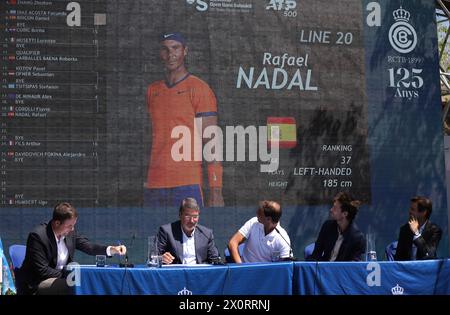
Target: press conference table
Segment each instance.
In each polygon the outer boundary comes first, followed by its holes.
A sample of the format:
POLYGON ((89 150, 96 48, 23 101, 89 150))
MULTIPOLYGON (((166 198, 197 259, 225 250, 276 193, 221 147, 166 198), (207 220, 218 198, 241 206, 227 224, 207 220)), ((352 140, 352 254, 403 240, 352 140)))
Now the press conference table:
POLYGON ((279 295, 370 294, 445 294, 450 295, 450 262, 447 258, 440 260, 403 262, 290 262, 214 265, 205 265, 192 267, 180 266, 167 266, 160 268, 151 268, 144 266, 138 266, 134 268, 79 266, 79 282, 75 289, 75 294, 84 295, 190 295, 279 295))
POLYGON ((391 261, 369 262, 324 262, 316 263, 298 262, 294 263, 294 276, 293 293, 303 295, 391 295, 395 294, 410 295, 450 295, 450 259, 444 259, 440 260, 416 261, 395 262, 391 261))
POLYGON ((234 264, 220 266, 212 265, 192 267, 180 266, 170 266, 159 268, 150 268, 142 266, 133 268, 101 267, 80 267, 80 285, 75 287, 75 294, 147 294, 170 295, 184 294, 205 295, 240 295, 255 294, 262 295, 269 294, 288 295, 292 294, 293 272, 293 263, 288 262, 284 263, 234 264))

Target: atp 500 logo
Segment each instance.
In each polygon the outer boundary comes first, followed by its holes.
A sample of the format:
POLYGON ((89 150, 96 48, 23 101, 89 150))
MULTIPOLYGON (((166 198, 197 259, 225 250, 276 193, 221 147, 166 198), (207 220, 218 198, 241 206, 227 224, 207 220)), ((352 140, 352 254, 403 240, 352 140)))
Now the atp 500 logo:
POLYGON ((290 17, 296 17, 297 15, 297 11, 295 10, 297 6, 297 4, 296 0, 270 0, 269 4, 266 6, 266 10, 283 11, 283 16, 290 17))
POLYGON ((191 5, 196 4, 196 8, 197 10, 202 12, 207 10, 208 8, 208 3, 202 0, 186 0, 187 3, 191 5))

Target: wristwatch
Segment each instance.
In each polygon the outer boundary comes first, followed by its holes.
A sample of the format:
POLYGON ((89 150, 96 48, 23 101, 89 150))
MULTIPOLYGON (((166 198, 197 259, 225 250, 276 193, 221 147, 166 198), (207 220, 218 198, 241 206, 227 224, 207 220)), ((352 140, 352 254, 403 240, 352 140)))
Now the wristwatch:
POLYGON ((418 237, 419 235, 420 237, 420 232, 418 231, 413 234, 418 237))

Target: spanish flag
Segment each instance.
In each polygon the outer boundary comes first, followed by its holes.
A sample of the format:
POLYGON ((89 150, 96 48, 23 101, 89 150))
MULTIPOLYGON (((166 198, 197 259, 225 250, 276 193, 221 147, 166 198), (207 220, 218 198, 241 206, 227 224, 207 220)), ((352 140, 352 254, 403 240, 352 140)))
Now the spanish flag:
POLYGON ((270 148, 276 142, 277 137, 278 139, 279 148, 292 148, 297 145, 297 141, 296 134, 297 136, 295 117, 268 117, 267 120, 268 140, 268 144, 270 148))

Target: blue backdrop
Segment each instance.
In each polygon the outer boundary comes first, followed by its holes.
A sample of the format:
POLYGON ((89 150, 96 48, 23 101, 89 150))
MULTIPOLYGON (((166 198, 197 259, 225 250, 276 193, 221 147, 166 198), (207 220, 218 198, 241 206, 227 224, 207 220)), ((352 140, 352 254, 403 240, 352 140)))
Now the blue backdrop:
MULTIPOLYGON (((178 215, 178 208, 143 208, 139 206, 139 198, 130 197, 132 206, 126 206, 129 182, 137 178, 133 187, 140 187, 145 178, 149 144, 144 134, 148 131, 145 98, 146 84, 162 75, 157 55, 146 55, 156 43, 148 44, 148 36, 159 28, 171 28, 178 22, 192 32, 194 40, 208 38, 207 53, 196 52, 189 62, 192 70, 209 78, 222 104, 218 112, 224 119, 224 123, 245 124, 254 114, 252 107, 243 107, 241 114, 232 112, 242 105, 236 102, 227 117, 225 102, 245 96, 250 101, 255 98, 265 106, 264 99, 270 96, 276 107, 283 97, 294 103, 292 93, 279 94, 275 91, 237 91, 230 88, 235 82, 235 73, 223 79, 219 75, 237 69, 236 64, 219 54, 221 50, 231 45, 238 57, 237 63, 249 66, 266 51, 264 45, 274 47, 278 42, 272 42, 268 28, 278 29, 283 36, 296 38, 288 45, 300 54, 312 51, 310 62, 317 71, 316 82, 322 94, 300 94, 301 103, 325 106, 328 111, 341 106, 361 120, 353 131, 365 137, 358 139, 362 162, 353 164, 353 187, 345 190, 357 191, 365 201, 356 220, 357 225, 374 240, 379 258, 383 258, 385 245, 398 238, 399 227, 406 222, 410 198, 415 195, 428 195, 433 202, 432 220, 443 228, 443 236, 438 252, 440 257, 448 255, 448 227, 438 66, 438 57, 434 2, 426 0, 339 1, 335 4, 328 1, 296 1, 297 23, 282 17, 283 11, 293 15, 294 10, 283 10, 266 24, 260 16, 273 9, 269 0, 265 1, 265 10, 259 6, 263 1, 240 1, 252 4, 253 16, 260 17, 258 27, 264 27, 264 32, 242 22, 243 29, 249 28, 249 35, 227 32, 225 24, 215 24, 214 18, 239 20, 245 12, 209 10, 202 11, 201 1, 166 1, 164 6, 157 1, 105 2, 108 25, 109 53, 115 65, 108 70, 107 104, 117 111, 107 112, 108 127, 104 136, 109 141, 108 153, 119 161, 107 172, 127 175, 126 180, 105 173, 106 178, 116 178, 103 188, 109 199, 103 207, 79 207, 78 230, 93 240, 110 244, 120 241, 128 246, 131 261, 144 263, 147 250, 147 236, 155 234, 159 225, 175 220, 178 215), (308 20, 312 29, 352 30, 355 39, 349 47, 337 46, 327 55, 327 46, 298 44, 298 32, 304 25, 300 17, 304 11, 317 14, 308 20), (195 61, 215 52, 219 57, 200 66, 195 61), (345 29, 339 29, 339 21, 346 19, 348 9, 353 14, 345 29), (231 40, 239 41, 242 36, 249 46, 235 48, 231 40), (346 94, 360 104, 352 111, 352 104, 347 104, 346 94), (347 64, 356 66, 357 72, 345 73, 347 64), (178 14, 162 19, 156 17, 169 14, 174 7, 178 14), (331 53, 344 51, 336 61, 331 53), (244 56, 247 48, 257 57, 244 56), (200 30, 199 21, 208 28, 200 30), (126 89, 129 80, 134 88, 126 89), (336 88, 345 86, 344 93, 336 88), (130 72, 120 72, 123 66, 130 72), (121 159, 130 164, 120 164, 121 159)), ((277 198, 281 192, 270 193, 268 189, 251 190, 247 187, 234 186, 234 163, 224 162, 225 178, 232 179, 227 187, 225 207, 202 209, 200 223, 213 229, 219 249, 222 253, 228 240, 239 227, 256 212, 256 200, 265 197, 277 198), (247 194, 247 200, 238 194, 247 194)), ((323 221, 327 218, 332 196, 338 189, 322 191, 316 190, 316 182, 306 191, 307 182, 297 182, 298 206, 288 196, 281 221, 290 235, 296 257, 302 258, 304 246, 314 241, 323 221), (319 202, 301 196, 303 192, 309 196, 318 193, 319 202)), ((9 207, 4 202, 0 212, 0 233, 6 249, 12 243, 25 243, 27 235, 34 225, 49 220, 52 212, 51 205, 43 208, 9 207)), ((79 254, 79 262, 93 264, 94 258, 79 254)), ((243 182, 243 186, 252 186, 255 182, 243 182)), ((143 192, 135 188, 136 196, 143 192)), ((354 153, 353 162, 360 158, 354 153)))

